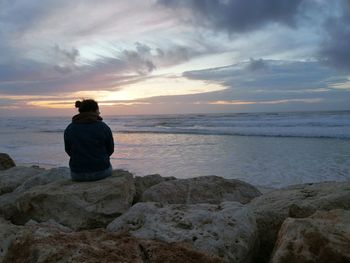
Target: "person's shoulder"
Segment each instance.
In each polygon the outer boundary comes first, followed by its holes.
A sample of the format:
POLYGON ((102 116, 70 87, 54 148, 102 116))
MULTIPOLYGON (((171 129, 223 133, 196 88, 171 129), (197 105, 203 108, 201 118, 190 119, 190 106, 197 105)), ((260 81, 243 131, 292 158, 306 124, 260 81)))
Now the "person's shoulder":
POLYGON ((68 125, 64 131, 64 135, 66 138, 66 136, 70 137, 74 132, 73 123, 72 123, 68 124, 68 125))
POLYGON ((66 131, 68 131, 72 128, 73 124, 74 123, 70 123, 70 125, 69 123, 65 130, 66 131))
POLYGON ((102 121, 98 123, 102 124, 100 125, 102 126, 109 129, 111 128, 104 122, 102 121))
POLYGON ((111 131, 110 127, 104 122, 102 121, 98 123, 100 123, 100 124, 103 128, 104 129, 110 131, 111 131))

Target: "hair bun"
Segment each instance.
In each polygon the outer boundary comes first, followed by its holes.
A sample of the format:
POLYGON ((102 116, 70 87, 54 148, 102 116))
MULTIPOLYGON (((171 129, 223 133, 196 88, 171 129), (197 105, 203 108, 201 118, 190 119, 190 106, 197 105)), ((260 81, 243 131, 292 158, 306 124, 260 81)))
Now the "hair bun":
POLYGON ((82 102, 80 101, 76 101, 75 103, 75 107, 78 108, 81 106, 82 102))

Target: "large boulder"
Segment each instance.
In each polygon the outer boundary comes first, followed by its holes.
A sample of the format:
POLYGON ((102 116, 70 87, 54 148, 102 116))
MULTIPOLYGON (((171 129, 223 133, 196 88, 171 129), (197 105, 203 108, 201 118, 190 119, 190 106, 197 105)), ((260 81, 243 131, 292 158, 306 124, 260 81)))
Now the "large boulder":
POLYGON ((180 179, 163 182, 153 186, 145 191, 142 196, 142 202, 159 202, 173 204, 191 204, 202 203, 219 204, 224 201, 237 201, 243 204, 250 202, 254 198, 262 194, 253 186, 240 180, 230 179, 226 179, 216 176, 204 176, 188 179, 180 179))
MULTIPOLYGON (((23 182, 11 192, 4 194, 0 196, 0 214, 7 218, 11 217, 13 214, 18 212, 18 211, 14 202, 21 194, 26 191, 33 187, 50 183, 56 181, 61 180, 65 180, 70 178, 70 172, 69 168, 65 167, 61 167, 59 168, 55 168, 47 170, 39 169, 39 173, 36 175, 37 168, 29 168, 30 170, 34 169, 35 173, 29 172, 29 179, 25 174, 21 180, 16 180, 17 184, 24 179, 26 180, 23 182)), ((21 171, 28 171, 28 168, 22 168, 21 171)))
POLYGON ((0 211, 6 218, 11 220, 14 224, 24 224, 31 219, 41 222, 52 219, 61 224, 69 227, 75 230, 103 227, 129 209, 132 204, 135 192, 135 188, 133 179, 133 175, 126 171, 120 170, 114 170, 112 176, 102 180, 91 182, 74 182, 70 180, 61 180, 46 184, 33 187, 24 192, 20 192, 11 203, 7 202, 1 208, 1 199, 0 202, 0 211))
POLYGON ((277 234, 283 222, 287 217, 298 218, 302 218, 310 216, 318 210, 350 209, 350 182, 323 182, 325 183, 306 184, 293 186, 282 189, 269 192, 253 200, 249 205, 253 210, 256 216, 259 232, 260 246, 260 250, 257 255, 257 262, 268 262, 276 240, 277 234))
POLYGON ((185 247, 180 244, 168 244, 160 242, 148 240, 142 240, 128 236, 122 236, 111 233, 107 233, 102 229, 96 229, 88 231, 74 232, 68 232, 56 225, 42 224, 34 224, 22 228, 16 239, 11 241, 7 249, 3 252, 4 256, 1 262, 8 263, 37 262, 35 263, 57 262, 55 263, 75 262, 96 263, 119 262, 142 263, 184 262, 221 263, 220 259, 185 247))
POLYGON ((13 191, 16 193, 23 192, 35 186, 43 185, 56 181, 70 179, 70 169, 67 167, 57 167, 59 168, 54 168, 47 170, 45 170, 40 173, 30 177, 26 180, 13 191))
POLYGON ((44 169, 31 167, 14 167, 4 171, 0 171, 0 195, 11 192, 19 186, 24 182, 35 175, 36 175, 44 171, 44 169))
POLYGON ((0 170, 6 170, 8 169, 16 166, 15 163, 9 155, 5 153, 0 153, 0 170))
POLYGON ((116 219, 108 225, 107 231, 122 233, 126 232, 138 238, 153 239, 168 242, 185 242, 189 246, 204 252, 220 257, 226 262, 240 262, 249 263, 255 247, 257 238, 257 230, 254 215, 250 209, 237 202, 224 202, 219 205, 207 204, 186 205, 182 204, 163 205, 160 203, 137 203, 124 214, 116 219))
POLYGON ((295 262, 302 263, 309 263, 350 262, 350 210, 332 210, 330 211, 319 211, 308 218, 299 219, 291 218, 287 218, 282 225, 280 230, 271 262, 274 263, 295 262))
POLYGON ((134 201, 134 203, 139 202, 140 202, 142 198, 142 193, 143 195, 144 191, 153 186, 162 182, 177 179, 174 177, 163 177, 158 174, 151 174, 153 175, 148 175, 140 177, 141 176, 136 176, 134 180, 135 180, 136 193, 134 201))

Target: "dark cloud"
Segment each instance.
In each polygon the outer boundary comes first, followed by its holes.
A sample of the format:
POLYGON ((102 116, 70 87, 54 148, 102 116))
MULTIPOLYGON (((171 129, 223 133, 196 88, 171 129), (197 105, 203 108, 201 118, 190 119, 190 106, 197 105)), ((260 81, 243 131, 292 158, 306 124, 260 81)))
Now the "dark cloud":
POLYGON ((151 73, 156 67, 153 62, 152 59, 151 48, 146 45, 145 45, 138 42, 134 45, 136 45, 136 49, 135 51, 129 50, 124 50, 122 55, 122 59, 125 60, 129 67, 135 70, 138 74, 143 75, 145 75, 151 73))
POLYGON ((135 50, 124 50, 122 53, 122 59, 126 61, 131 69, 132 68, 141 75, 145 75, 153 71, 158 67, 170 66, 182 63, 187 61, 196 56, 200 55, 201 52, 188 47, 182 46, 173 46, 166 49, 158 48, 160 47, 152 48, 145 44, 139 42, 135 42, 135 50))
POLYGON ((321 46, 320 52, 321 60, 331 65, 341 69, 350 70, 350 50, 349 46, 350 40, 350 0, 341 0, 341 14, 338 16, 329 18, 325 24, 325 31, 326 33, 325 38, 321 46))
POLYGON ((193 112, 221 112, 234 110, 241 111, 253 111, 300 110, 340 110, 349 109, 350 89, 338 89, 331 86, 334 84, 340 84, 347 81, 346 76, 333 74, 333 69, 324 66, 316 62, 263 61, 267 65, 268 70, 258 71, 258 75, 254 72, 248 69, 249 62, 242 63, 227 67, 188 72, 184 75, 192 79, 203 80, 210 83, 219 83, 226 86, 226 89, 218 91, 189 95, 167 96, 155 97, 142 100, 153 104, 151 105, 165 105, 172 109, 177 107, 181 110, 186 109, 193 112), (274 86, 267 85, 270 81, 274 83, 274 86), (293 79, 301 77, 301 82, 293 79), (277 78, 279 74, 285 75, 281 78, 277 78), (290 77, 284 78, 290 72, 290 77))
POLYGON ((1 7, 0 12, 0 23, 7 26, 1 26, 0 35, 5 34, 12 34, 17 36, 20 35, 28 30, 30 30, 43 20, 43 18, 48 16, 53 13, 58 11, 63 6, 70 2, 65 0, 60 1, 50 0, 46 0, 45 2, 39 1, 17 0, 12 1, 10 0, 0 0, 1 7))
POLYGON ((16 63, 4 65, 0 65, 0 80, 0 93, 6 94, 29 95, 58 94, 66 92, 71 92, 83 90, 113 89, 117 85, 124 81, 136 78, 138 76, 132 76, 124 77, 123 74, 129 70, 124 61, 114 58, 103 58, 90 65, 77 66, 73 71, 66 67, 61 67, 57 65, 42 63, 27 59, 23 59, 16 63))
POLYGON ((158 4, 160 4, 173 9, 179 10, 183 9, 190 10, 192 16, 185 18, 190 21, 202 26, 209 26, 218 29, 226 30, 232 33, 240 32, 244 32, 260 28, 270 22, 274 22, 290 26, 295 26, 295 18, 302 4, 306 0, 251 0, 247 1, 237 0, 158 0, 158 4))
POLYGON ((176 46, 167 50, 163 50, 159 48, 155 49, 157 54, 155 58, 157 62, 163 66, 169 65, 173 65, 181 63, 187 61, 192 58, 200 54, 200 52, 183 46, 176 46))
POLYGON ((144 80, 158 66, 171 65, 183 62, 187 60, 196 53, 184 47, 179 46, 169 49, 152 48, 147 45, 137 42, 135 45, 135 49, 123 50, 114 57, 101 57, 97 60, 88 64, 82 64, 77 63, 79 59, 79 50, 74 48, 69 49, 65 49, 56 44, 52 49, 52 54, 48 54, 51 63, 46 63, 24 58, 17 58, 14 54, 12 62, 0 63, 0 93, 5 94, 41 95, 58 94, 67 92, 95 90, 116 90, 122 86, 144 80))
POLYGON ((56 64, 54 67, 56 71, 57 71, 62 74, 67 74, 72 72, 76 67, 76 62, 80 55, 78 49, 74 48, 70 49, 72 50, 68 50, 61 48, 57 43, 54 47, 54 60, 56 64))
POLYGON ((256 60, 252 58, 251 58, 249 62, 249 63, 246 68, 250 71, 257 71, 267 69, 267 63, 262 59, 256 59, 256 60))
POLYGON ((309 99, 321 97, 326 99, 327 97, 338 96, 338 99, 346 100, 350 100, 350 90, 335 89, 334 85, 348 82, 347 76, 338 72, 334 69, 328 67, 317 62, 301 62, 268 60, 252 60, 248 62, 241 63, 230 66, 204 70, 184 72, 184 76, 191 79, 208 81, 222 84, 228 88, 225 90, 208 94, 198 95, 198 98, 209 100, 252 100, 256 101, 267 100, 300 99, 309 99), (249 66, 256 63, 264 65, 263 70, 258 70, 252 71, 249 66))
MULTIPOLYGON (((40 63, 32 60, 24 59, 19 60, 14 58, 15 61, 4 64, 0 64, 0 85, 4 85, 7 83, 14 82, 41 81, 47 80, 57 76, 57 71, 56 73, 53 67, 54 66, 43 63, 40 63)), ((0 90, 1 93, 1 87, 0 90)))
POLYGON ((79 50, 75 48, 73 48, 70 50, 66 50, 62 48, 58 45, 56 44, 54 47, 54 51, 60 56, 62 56, 64 60, 67 60, 72 63, 75 63, 80 54, 79 55, 79 50))
POLYGON ((132 69, 140 75, 146 75, 150 73, 157 68, 170 66, 182 63, 187 61, 196 56, 197 56, 203 53, 188 47, 182 46, 173 46, 166 49, 157 47, 153 48, 145 44, 136 41, 134 50, 129 49, 122 51, 121 59, 127 64, 130 69, 132 69))

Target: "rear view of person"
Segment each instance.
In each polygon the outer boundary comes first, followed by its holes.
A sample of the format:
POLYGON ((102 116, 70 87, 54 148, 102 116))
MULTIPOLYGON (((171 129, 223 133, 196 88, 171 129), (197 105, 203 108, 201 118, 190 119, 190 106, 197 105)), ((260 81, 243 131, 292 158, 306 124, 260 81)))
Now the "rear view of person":
POLYGON ((75 106, 79 110, 79 114, 73 116, 71 125, 69 124, 64 133, 65 152, 70 156, 69 166, 70 166, 72 180, 77 181, 93 181, 103 179, 111 175, 112 175, 112 167, 110 161, 110 157, 114 151, 114 145, 113 136, 111 130, 102 120, 97 102, 91 99, 80 101, 76 101, 75 106))

